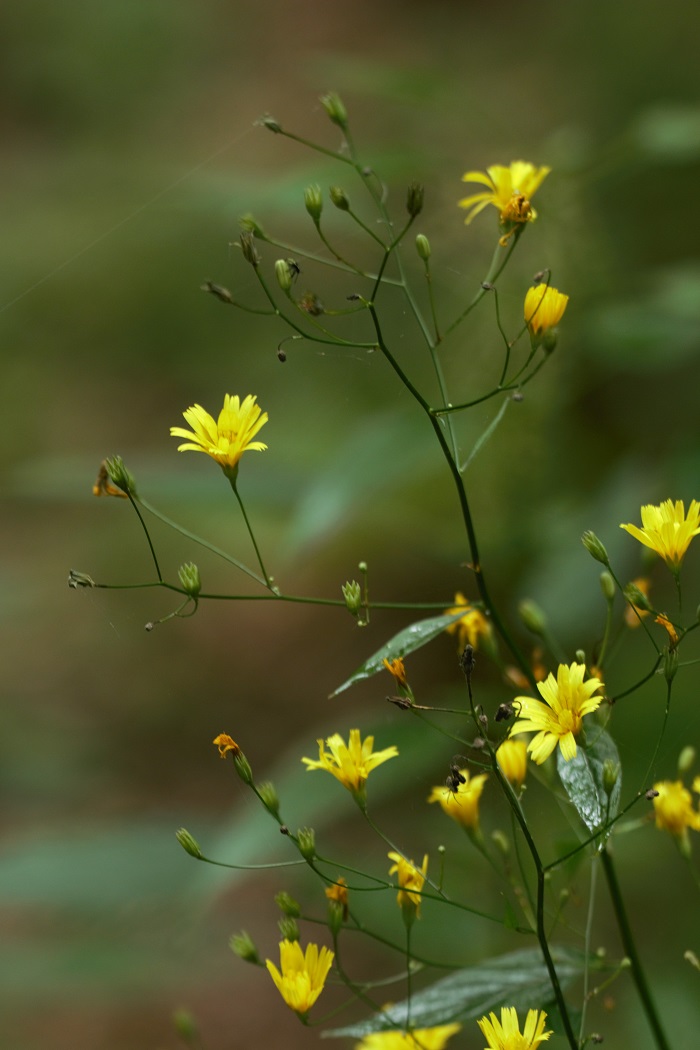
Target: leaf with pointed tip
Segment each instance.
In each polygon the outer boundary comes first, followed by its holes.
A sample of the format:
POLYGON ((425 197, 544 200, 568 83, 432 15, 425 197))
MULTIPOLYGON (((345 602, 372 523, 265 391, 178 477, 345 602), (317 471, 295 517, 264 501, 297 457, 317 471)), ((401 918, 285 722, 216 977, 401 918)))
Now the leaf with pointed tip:
POLYGON ((604 729, 597 729, 592 743, 584 748, 578 746, 576 756, 567 762, 559 750, 557 761, 559 775, 565 789, 583 821, 591 831, 597 831, 618 812, 621 790, 620 759, 616 743, 604 729), (609 797, 604 786, 604 771, 606 762, 610 762, 619 772, 609 797))

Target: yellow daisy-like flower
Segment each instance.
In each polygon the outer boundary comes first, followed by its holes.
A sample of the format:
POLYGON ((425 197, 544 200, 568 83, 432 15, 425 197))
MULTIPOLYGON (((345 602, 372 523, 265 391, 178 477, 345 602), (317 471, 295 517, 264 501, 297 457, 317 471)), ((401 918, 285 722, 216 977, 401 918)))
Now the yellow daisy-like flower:
POLYGON ((521 787, 526 777, 527 769, 527 747, 526 742, 506 739, 499 746, 496 753, 498 764, 507 780, 517 788, 521 787))
POLYGON ((266 960, 266 966, 278 990, 289 1007, 300 1015, 306 1015, 318 998, 322 991, 335 954, 324 946, 320 948, 315 944, 309 942, 304 953, 297 941, 284 940, 279 944, 281 973, 271 960, 266 960))
POLYGON ((524 302, 524 320, 531 334, 537 336, 558 325, 565 311, 570 297, 562 293, 550 285, 541 284, 530 287, 526 294, 524 302))
POLYGON ((679 500, 675 502, 669 499, 658 506, 646 505, 641 507, 642 529, 632 524, 624 524, 620 526, 643 544, 655 551, 664 559, 673 572, 677 572, 693 537, 700 534, 700 502, 692 500, 686 517, 683 501, 679 500))
POLYGON ((395 862, 389 870, 389 876, 396 873, 399 889, 397 895, 397 902, 404 912, 404 917, 416 918, 420 917, 421 893, 427 876, 428 860, 428 854, 424 855, 422 866, 418 868, 412 860, 408 860, 398 853, 393 851, 388 853, 388 858, 395 862))
POLYGON ((491 634, 491 625, 482 612, 478 609, 472 606, 461 592, 455 592, 455 606, 445 610, 444 616, 455 616, 464 609, 464 615, 458 620, 454 621, 445 628, 448 633, 457 635, 458 645, 460 653, 468 643, 476 650, 480 640, 489 638, 491 634))
POLYGON ((325 740, 317 740, 319 747, 319 760, 314 760, 304 757, 302 761, 309 771, 323 769, 330 773, 358 798, 362 800, 366 781, 371 771, 379 765, 398 755, 398 747, 392 746, 376 753, 373 749, 374 737, 370 735, 362 741, 359 729, 351 729, 347 746, 339 734, 334 734, 325 740))
POLYGON ((485 208, 491 204, 498 208, 501 221, 521 223, 536 219, 536 213, 530 204, 531 198, 552 169, 548 167, 535 167, 532 163, 521 161, 514 161, 508 166, 495 165, 487 168, 486 172, 472 171, 465 173, 462 177, 463 182, 476 182, 486 186, 487 190, 474 194, 459 201, 459 206, 469 210, 464 222, 468 224, 485 208))
POLYGON ((527 748, 536 764, 542 764, 559 744, 564 759, 568 761, 575 757, 577 750, 575 737, 581 730, 583 717, 597 709, 604 697, 592 695, 602 686, 601 680, 594 676, 584 681, 586 666, 575 662, 570 665, 559 665, 556 678, 550 673, 545 681, 537 685, 544 702, 525 696, 517 697, 512 702, 518 713, 518 718, 513 727, 511 736, 533 731, 536 735, 529 743, 527 748))
POLYGON ((527 1016, 522 1034, 521 1035, 516 1009, 512 1007, 502 1007, 500 1022, 493 1012, 482 1018, 477 1022, 488 1043, 486 1050, 535 1050, 543 1042, 549 1039, 552 1031, 543 1031, 547 1015, 544 1011, 529 1010, 527 1016))
POLYGON ((355 1044, 355 1050, 443 1050, 450 1038, 461 1029, 461 1025, 457 1023, 421 1029, 416 1029, 411 1033, 406 1033, 395 1031, 377 1032, 366 1035, 359 1043, 355 1044))
POLYGON ((204 452, 216 460, 230 479, 235 480, 241 455, 248 450, 266 450, 267 444, 252 440, 268 420, 268 413, 262 413, 254 395, 249 395, 241 402, 239 396, 226 394, 223 407, 216 421, 202 406, 195 404, 182 413, 192 432, 180 427, 170 427, 170 435, 190 439, 178 446, 178 451, 190 450, 204 452))
POLYGON ((448 816, 464 827, 471 830, 477 830, 479 826, 479 802, 488 774, 480 774, 470 778, 468 770, 460 768, 459 772, 464 779, 464 783, 459 784, 456 791, 445 785, 433 787, 430 795, 427 800, 429 804, 437 802, 448 816))
POLYGON ((655 815, 656 827, 667 831, 679 838, 686 835, 686 829, 700 831, 700 812, 693 808, 692 794, 679 779, 675 782, 663 781, 654 784, 653 788, 658 794, 653 800, 655 815))

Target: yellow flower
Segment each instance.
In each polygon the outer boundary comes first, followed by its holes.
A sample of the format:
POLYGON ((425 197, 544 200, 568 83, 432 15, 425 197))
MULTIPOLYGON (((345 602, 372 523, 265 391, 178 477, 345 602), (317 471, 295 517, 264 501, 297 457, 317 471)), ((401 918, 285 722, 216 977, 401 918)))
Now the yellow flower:
POLYGON ((180 427, 170 427, 170 435, 192 439, 178 446, 178 451, 190 450, 204 452, 216 460, 230 479, 235 479, 240 458, 246 450, 265 450, 268 446, 261 442, 252 440, 268 420, 268 413, 262 413, 254 395, 249 395, 241 402, 239 396, 226 394, 223 407, 216 422, 202 406, 195 404, 182 413, 192 432, 180 427))
POLYGON ((574 662, 570 665, 559 665, 556 678, 550 673, 545 681, 537 685, 544 702, 525 696, 513 699, 513 705, 518 713, 518 719, 512 728, 512 736, 531 731, 537 734, 529 743, 527 748, 536 764, 542 764, 559 744, 563 757, 567 761, 575 757, 577 750, 575 738, 582 728, 582 717, 597 709, 604 697, 592 695, 603 685, 599 678, 592 677, 584 682, 585 665, 574 662))
POLYGON ((221 758, 225 758, 228 751, 232 752, 234 759, 240 752, 240 747, 228 734, 222 733, 213 739, 213 744, 218 747, 221 758))
POLYGON ((309 943, 304 954, 298 941, 283 940, 279 945, 281 973, 270 960, 266 960, 266 966, 277 988, 288 1006, 300 1015, 306 1015, 321 993, 334 958, 334 953, 325 947, 320 948, 315 944, 309 943))
POLYGON ((403 659, 399 657, 393 660, 384 659, 383 664, 386 669, 393 677, 397 685, 404 688, 408 688, 405 666, 403 659))
POLYGON ((506 779, 517 788, 521 787, 526 777, 527 767, 527 746, 525 742, 506 739, 499 746, 496 753, 498 763, 506 779))
POLYGON ((428 855, 424 854, 422 868, 417 868, 413 861, 409 861, 400 854, 392 851, 388 853, 389 860, 395 861, 389 871, 389 875, 396 873, 399 889, 397 896, 397 902, 404 912, 404 916, 410 916, 411 920, 420 916, 421 892, 427 876, 428 855))
POLYGON ((674 626, 664 614, 660 614, 655 617, 655 622, 657 623, 665 629, 669 637, 669 649, 675 649, 678 644, 679 636, 674 626))
POLYGON ((488 1043, 486 1050, 535 1050, 544 1041, 548 1040, 552 1032, 543 1030, 547 1015, 534 1009, 528 1011, 523 1031, 521 1035, 516 1009, 512 1007, 502 1007, 500 1023, 493 1011, 477 1022, 488 1043))
MULTIPOLYGON (((634 629, 640 626, 641 619, 650 614, 649 610, 641 608, 635 605, 627 603, 625 608, 624 617, 627 626, 634 629)), ((650 585, 650 581, 647 577, 633 579, 632 584, 647 598, 649 597, 650 585)))
POLYGON ((548 329, 556 327, 563 316, 569 300, 569 296, 562 293, 550 285, 541 284, 529 288, 526 294, 524 304, 524 319, 531 334, 536 336, 542 334, 548 329))
POLYGON ((372 770, 389 759, 398 756, 398 750, 395 745, 378 752, 373 752, 374 736, 368 736, 362 742, 359 729, 351 729, 347 746, 339 734, 334 734, 325 740, 328 751, 324 747, 324 740, 318 740, 319 750, 319 760, 302 758, 302 762, 306 765, 308 771, 323 769, 330 773, 358 798, 362 799, 367 778, 372 770))
POLYGON ((495 165, 488 168, 486 172, 472 171, 463 174, 462 181, 482 183, 487 189, 459 201, 459 207, 470 209, 464 221, 467 225, 490 203, 499 209, 501 221, 520 223, 535 220, 536 213, 529 203, 531 198, 552 169, 548 167, 537 168, 529 162, 514 161, 508 166, 495 165))
POLYGON ((430 803, 437 802, 448 816, 466 828, 476 830, 479 826, 479 802, 488 774, 480 774, 471 778, 466 768, 459 771, 465 782, 459 784, 456 791, 445 785, 433 787, 430 795, 427 800, 430 803))
POLYGON ((411 1033, 406 1033, 395 1031, 377 1032, 366 1035, 361 1041, 355 1045, 355 1050, 443 1050, 451 1036, 461 1029, 461 1025, 457 1023, 422 1029, 416 1029, 411 1033))
POLYGON ((454 621, 445 628, 448 633, 457 635, 460 653, 469 643, 474 649, 478 648, 479 639, 488 639, 491 634, 491 625, 482 612, 478 609, 472 606, 461 592, 456 592, 455 597, 455 606, 444 611, 446 616, 455 616, 464 608, 464 615, 458 620, 454 621))
POLYGON ((686 828, 700 832, 700 813, 693 808, 693 802, 691 794, 679 779, 675 782, 665 781, 656 783, 652 786, 658 794, 653 800, 657 828, 665 830, 677 837, 683 837, 686 833, 686 828))
POLYGON ((629 524, 621 524, 621 527, 646 546, 657 552, 674 572, 678 571, 692 538, 700 533, 700 502, 693 500, 690 505, 687 516, 685 514, 684 502, 679 500, 674 503, 669 499, 658 506, 646 505, 641 507, 642 528, 629 524))
POLYGON ((344 915, 347 918, 348 900, 348 890, 346 881, 343 877, 339 877, 334 884, 327 886, 324 892, 329 901, 334 902, 342 907, 344 915))

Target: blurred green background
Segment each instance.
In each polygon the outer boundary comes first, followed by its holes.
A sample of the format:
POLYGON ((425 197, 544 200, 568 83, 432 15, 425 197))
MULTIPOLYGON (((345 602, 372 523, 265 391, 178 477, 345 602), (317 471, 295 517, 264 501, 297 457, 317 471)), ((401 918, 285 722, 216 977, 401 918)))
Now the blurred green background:
MULTIPOLYGON (((436 295, 447 318, 460 310, 486 273, 496 231, 492 213, 465 229, 457 207, 463 171, 522 157, 554 169, 536 201, 540 217, 523 240, 500 290, 506 325, 515 329, 531 274, 547 265, 571 300, 555 356, 471 467, 468 480, 491 588, 509 616, 522 596, 534 597, 554 619, 569 657, 599 639, 604 615, 596 568, 578 542, 585 527, 601 535, 625 580, 639 573, 639 552, 618 522, 637 521, 640 503, 699 496, 700 264, 697 246, 700 122, 696 55, 700 12, 681 0, 522 4, 243 2, 168 0, 27 0, 0 13, 3 128, 0 271, 7 442, 2 445, 4 710, 2 738, 2 1045, 18 1050, 179 1046, 169 1018, 178 1006, 195 1012, 208 1050, 315 1043, 276 996, 268 977, 235 960, 226 943, 232 931, 247 927, 265 955, 277 956, 275 891, 288 887, 320 915, 319 886, 284 874, 242 878, 197 864, 174 841, 183 824, 218 858, 241 863, 286 857, 277 833, 210 744, 223 729, 241 742, 258 775, 275 777, 290 825, 314 824, 326 850, 385 871, 384 847, 366 838, 342 789, 314 782, 313 798, 298 759, 315 752, 314 738, 360 725, 383 746, 399 741, 403 758, 377 775, 378 816, 415 857, 447 840, 472 870, 469 893, 486 907, 499 899, 487 871, 423 802, 432 783, 442 783, 453 749, 449 741, 417 735, 384 700, 388 683, 376 681, 328 702, 329 691, 407 619, 380 613, 360 632, 345 613, 292 605, 204 605, 194 619, 142 629, 174 608, 165 592, 68 591, 67 570, 82 569, 103 583, 150 579, 149 557, 135 518, 119 500, 94 500, 90 489, 104 455, 122 454, 146 498, 187 527, 248 559, 247 542, 228 489, 209 460, 177 455, 168 429, 195 400, 216 412, 225 392, 255 393, 270 416, 267 454, 244 459, 241 486, 274 572, 285 591, 334 597, 366 558, 375 599, 440 601, 471 588, 453 489, 423 420, 377 355, 291 346, 284 366, 276 359, 281 325, 234 311, 198 291, 211 278, 250 302, 259 294, 236 249, 237 218, 247 210, 280 239, 316 248, 302 189, 347 179, 331 162, 252 125, 266 111, 296 132, 337 148, 338 137, 317 100, 329 88, 343 95, 363 157, 381 172, 400 215, 408 180, 426 183, 426 208, 416 227, 432 238, 436 295)), ((617 856, 643 958, 676 1050, 696 1046, 699 976, 681 957, 700 943, 696 889, 671 840, 648 827, 618 839, 617 856)), ((628 792, 640 786, 661 720, 664 684, 657 680, 614 712, 628 792)), ((491 308, 488 302, 444 349, 445 369, 458 391, 479 390, 499 349, 491 308)), ((629 985, 621 980, 590 1018, 610 1046, 653 1046, 629 985)), ((680 746, 700 742, 697 690, 691 672, 683 673, 653 776, 673 777, 680 746)), ((446 955, 466 963, 523 945, 504 930, 471 920, 460 929, 438 912, 446 955)), ((445 637, 417 656, 411 670, 419 696, 463 700, 452 642, 445 637)), ((158 551, 171 579, 182 561, 196 559, 210 589, 236 591, 240 578, 157 524, 158 551)), ((387 297, 386 325, 398 354, 422 378, 421 346, 398 298, 387 297)), ((634 635, 609 671, 613 693, 649 667, 649 645, 634 635)), ((299 280, 336 303, 356 288, 309 266, 299 280)), ((622 951, 602 893, 595 941, 616 956, 622 951)), ((572 941, 585 922, 586 866, 573 875, 572 941)), ((400 967, 357 946, 351 958, 358 974, 400 967)), ((377 921, 400 940, 398 912, 387 896, 372 902, 377 921)), ((527 804, 542 832, 553 818, 547 797, 533 785, 527 804)), ((482 700, 493 707, 508 694, 482 660, 482 700)), ((494 416, 491 405, 459 430, 465 450, 494 416)), ((698 551, 687 558, 686 610, 698 602, 698 551)), ((336 214, 331 227, 344 249, 361 250, 336 214)), ((670 607, 674 597, 659 567, 657 601, 670 607)), ((494 802, 483 818, 488 832, 505 818, 494 802)), ((481 1046, 475 1027, 454 1045, 481 1046)))

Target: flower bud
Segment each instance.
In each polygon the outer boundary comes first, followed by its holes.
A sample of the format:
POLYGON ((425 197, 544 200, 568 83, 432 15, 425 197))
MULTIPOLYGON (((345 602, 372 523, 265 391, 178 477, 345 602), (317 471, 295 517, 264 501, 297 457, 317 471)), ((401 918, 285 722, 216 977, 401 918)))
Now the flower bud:
POLYGON ((329 92, 320 97, 320 101, 331 121, 335 124, 343 129, 347 128, 348 120, 348 115, 344 105, 337 93, 333 92, 329 92))
POLYGON ((249 786, 253 784, 253 778, 252 769, 246 757, 243 752, 239 750, 234 756, 234 766, 241 780, 249 786))
POLYGON ((88 574, 80 572, 76 570, 69 570, 68 585, 72 589, 93 587, 97 586, 95 581, 88 574))
POLYGON ((547 623, 545 615, 539 606, 533 601, 529 599, 525 599, 518 604, 518 613, 524 626, 534 634, 541 635, 546 631, 547 623))
POLYGON ((610 602, 615 598, 615 584, 613 579, 609 572, 603 571, 600 576, 600 582, 601 590, 605 599, 610 602))
POLYGON ((184 1009, 178 1009, 173 1015, 173 1024, 177 1033, 187 1045, 193 1045, 199 1034, 194 1016, 188 1011, 184 1009))
POLYGON ((229 945, 232 951, 241 959, 248 962, 259 964, 260 960, 256 948, 252 939, 246 931, 242 931, 238 934, 233 934, 229 941, 229 945))
POLYGON ((424 187, 420 184, 416 182, 411 182, 407 189, 406 208, 409 215, 413 218, 417 217, 423 209, 424 197, 424 187))
POLYGON ((623 592, 625 599, 638 609, 648 612, 653 609, 646 595, 635 583, 629 583, 624 587, 623 592))
POLYGON ((670 684, 675 676, 678 668, 678 650, 675 648, 670 648, 665 655, 664 664, 664 674, 666 681, 670 684))
POLYGON ((422 234, 417 234, 415 243, 417 252, 420 258, 424 261, 428 261, 431 254, 431 247, 428 238, 422 234))
POLYGON ((263 240, 267 240, 267 236, 262 228, 251 213, 247 213, 239 218, 239 225, 243 231, 251 232, 256 238, 263 240))
POLYGON ((305 860, 310 861, 315 857, 315 833, 314 829, 308 828, 298 829, 297 836, 297 845, 302 856, 305 860))
POLYGON ((311 291, 306 291, 298 302, 300 308, 310 315, 315 317, 324 315, 325 308, 319 297, 311 291))
POLYGON ((239 239, 244 259, 255 268, 259 265, 261 258, 254 245, 254 233, 250 230, 246 229, 241 232, 239 239))
POLYGON ((293 279, 291 270, 286 260, 282 259, 278 259, 275 263, 275 274, 279 285, 283 292, 288 292, 291 288, 293 279))
POLYGON ((587 664, 585 651, 582 649, 577 649, 575 652, 575 658, 577 663, 585 665, 587 664))
POLYGON ((329 192, 332 203, 341 211, 349 211, 350 207, 350 202, 348 196, 342 188, 338 186, 331 186, 329 192))
POLYGON ((347 581, 341 588, 344 599, 348 610, 355 618, 359 613, 362 607, 362 601, 361 588, 360 584, 354 581, 347 581))
POLYGON ((274 133, 281 133, 282 129, 280 124, 270 115, 266 114, 257 121, 259 125, 264 127, 274 133))
POLYGON ((594 559, 605 565, 609 565, 609 559, 606 549, 594 532, 588 530, 581 536, 581 542, 594 559))
POLYGON ((609 799, 615 787, 618 782, 620 774, 620 764, 611 759, 606 759, 603 765, 602 778, 603 788, 609 799))
POLYGON ((278 795, 273 783, 268 780, 258 785, 258 794, 266 809, 274 816, 278 816, 280 803, 278 795))
POLYGON ((283 938, 291 942, 298 941, 300 936, 299 926, 295 919, 291 917, 283 917, 278 922, 278 926, 283 938))
POLYGON ((193 598, 197 598, 201 589, 201 582, 199 570, 196 564, 192 563, 185 563, 178 569, 178 576, 183 589, 193 598))
POLYGON ((187 853, 197 859, 204 859, 199 845, 192 835, 184 828, 180 828, 176 833, 176 839, 187 853))
POLYGON ((108 474, 110 478, 121 491, 136 496, 136 486, 133 476, 126 467, 123 460, 119 455, 114 457, 105 459, 104 463, 108 474))
POLYGON ((275 902, 282 912, 288 917, 297 918, 301 915, 301 908, 298 902, 293 899, 286 891, 280 891, 274 898, 275 902))
POLYGON ((508 838, 501 829, 495 829, 491 834, 491 838, 494 844, 503 857, 508 857, 510 850, 510 844, 508 838))
POLYGON ((678 761, 678 770, 680 774, 688 772, 692 767, 695 761, 696 755, 695 747, 688 745, 681 750, 678 761))
POLYGON ((304 192, 304 201, 306 209, 316 225, 318 226, 323 207, 323 200, 320 187, 317 185, 309 185, 304 192))

